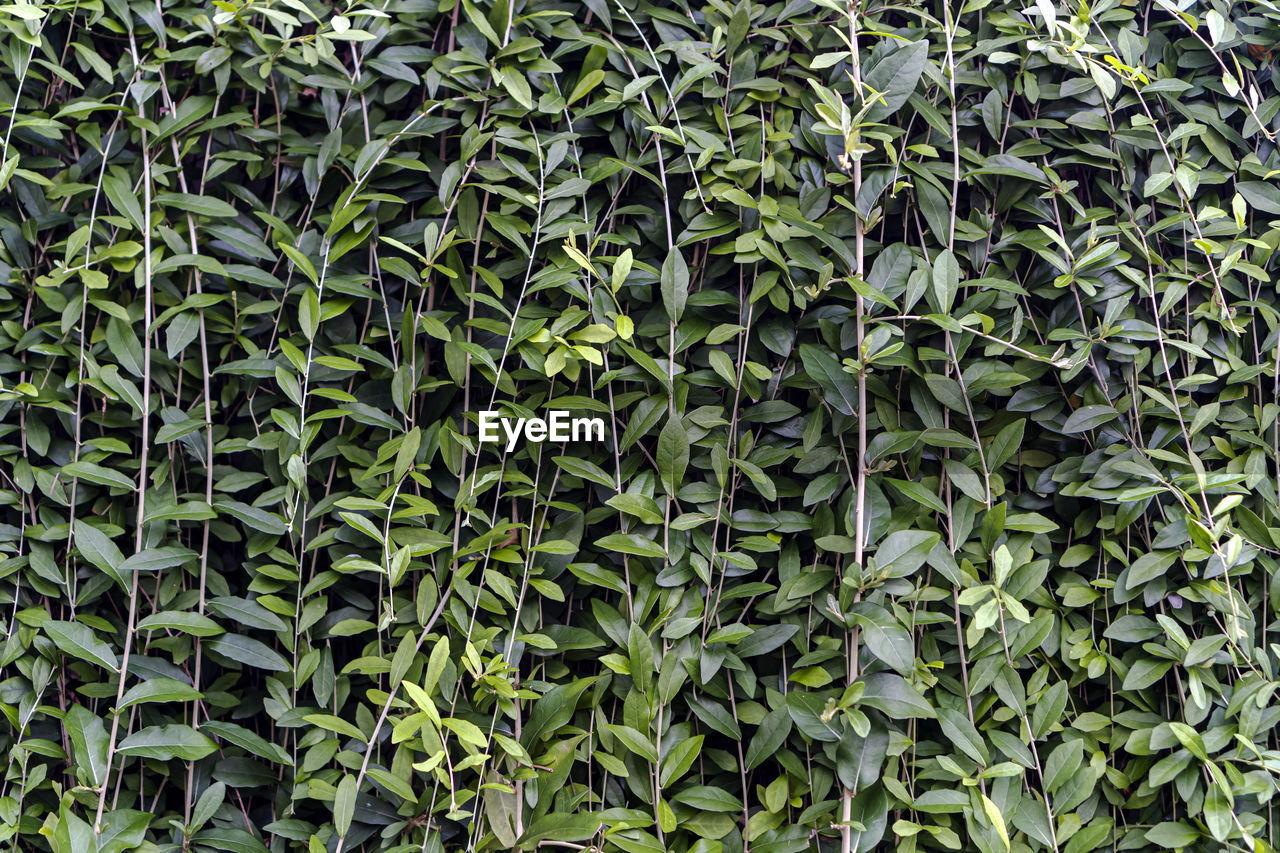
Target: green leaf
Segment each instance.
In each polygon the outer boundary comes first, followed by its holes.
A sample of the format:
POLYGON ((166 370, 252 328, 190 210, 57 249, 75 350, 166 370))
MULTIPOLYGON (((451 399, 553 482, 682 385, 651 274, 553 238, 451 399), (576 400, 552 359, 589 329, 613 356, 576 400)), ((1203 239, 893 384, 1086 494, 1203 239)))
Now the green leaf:
POLYGON ((41 624, 41 629, 54 643, 59 650, 66 654, 101 666, 112 672, 117 672, 119 668, 117 656, 109 644, 99 639, 87 625, 77 622, 50 620, 41 624))
POLYGON ((1044 692, 1036 703, 1032 718, 1032 731, 1037 739, 1041 738, 1050 731, 1052 727, 1061 723, 1061 715, 1067 704, 1067 686, 1065 682, 1057 681, 1044 692))
POLYGON ((914 644, 910 635, 883 607, 867 604, 856 605, 855 614, 856 621, 862 631, 862 636, 868 648, 873 655, 899 673, 905 676, 913 670, 915 665, 914 644))
POLYGON ((960 280, 960 272, 958 263, 953 253, 948 249, 944 249, 934 260, 932 275, 933 296, 936 307, 939 312, 945 313, 950 311, 959 288, 960 280))
POLYGON ((224 634, 208 641, 205 645, 206 648, 242 665, 273 672, 286 672, 290 670, 290 665, 282 656, 260 641, 238 634, 224 634))
POLYGON ((357 784, 355 776, 345 773, 338 784, 335 796, 333 810, 335 827, 340 838, 349 833, 354 815, 357 792, 357 784))
POLYGON ((306 277, 311 283, 318 286, 319 282, 319 278, 314 267, 309 258, 293 246, 284 242, 280 242, 276 244, 294 264, 306 277))
POLYGON ((982 737, 967 716, 957 710, 946 708, 938 708, 937 715, 942 732, 955 747, 983 767, 990 765, 991 761, 989 752, 982 737))
POLYGON ((654 743, 639 731, 629 726, 618 724, 606 724, 607 730, 625 746, 629 751, 651 763, 658 763, 658 754, 654 743))
POLYGON ((208 786, 200 795, 192 811, 191 820, 189 825, 197 830, 207 824, 224 801, 226 792, 226 785, 219 781, 208 786))
POLYGON ((293 764, 287 752, 277 744, 271 743, 255 733, 235 724, 224 721, 209 720, 201 723, 201 731, 206 734, 210 734, 262 758, 288 766, 293 764))
POLYGON ((197 559, 199 555, 190 549, 176 546, 163 547, 147 549, 132 555, 124 560, 118 567, 120 571, 158 571, 182 565, 192 560, 197 559))
POLYGON ((337 716, 329 714, 310 714, 303 716, 304 720, 323 729, 360 741, 367 741, 367 736, 356 726, 337 716))
POLYGON ((537 819, 528 829, 520 842, 522 846, 534 846, 540 840, 553 839, 560 842, 580 842, 591 838, 601 831, 602 825, 601 819, 597 815, 590 813, 569 813, 551 812, 537 819))
POLYGON ((1061 744, 1052 751, 1045 762, 1043 780, 1046 792, 1055 793, 1067 783, 1083 761, 1083 740, 1072 740, 1061 744))
POLYGON ((201 699, 203 695, 188 684, 172 678, 161 677, 149 679, 133 686, 123 696, 118 708, 123 709, 135 704, 155 702, 183 702, 201 699))
POLYGON ((663 304, 672 323, 678 323, 683 315, 689 296, 690 277, 686 263, 679 248, 673 247, 669 251, 661 269, 660 284, 663 304))
POLYGON ((576 703, 586 689, 593 683, 594 679, 579 679, 570 683, 555 685, 535 701, 521 734, 520 742, 531 749, 544 735, 552 735, 571 720, 576 703))
POLYGON ((1209 785, 1205 795, 1203 810, 1204 821, 1212 837, 1219 843, 1226 841, 1235 827, 1235 817, 1232 811, 1234 803, 1231 798, 1216 785, 1209 785))
POLYGON ((209 617, 196 613, 181 611, 161 611, 144 617, 138 621, 137 628, 141 631, 151 631, 172 630, 198 637, 210 637, 223 633, 223 629, 209 617))
POLYGON ((616 481, 600 467, 591 461, 565 456, 552 457, 556 465, 571 475, 594 482, 611 489, 616 488, 616 481))
POLYGON ((1176 552, 1154 552, 1141 555, 1126 570, 1124 585, 1126 589, 1136 589, 1148 582, 1165 575, 1168 570, 1177 560, 1178 556, 1176 552))
POLYGON ((136 483, 131 479, 123 474, 111 469, 93 463, 81 461, 63 466, 63 474, 68 477, 74 477, 85 481, 89 483, 128 490, 136 489, 136 483))
POLYGON ((206 196, 201 196, 185 193, 157 193, 154 198, 156 204, 172 206, 182 212, 188 212, 196 215, 216 218, 233 217, 237 216, 237 212, 233 206, 222 200, 206 196))
POLYGON ((194 837, 194 841, 198 845, 226 851, 230 853, 268 853, 268 849, 256 836, 245 830, 233 827, 212 827, 203 830, 194 837))
POLYGON ((1118 418, 1119 414, 1113 407, 1105 405, 1087 405, 1075 410, 1067 419, 1062 428, 1063 433, 1079 433, 1094 429, 1118 418))
POLYGON ((705 812, 720 812, 733 813, 740 812, 742 808, 742 803, 737 797, 717 787, 709 786, 693 786, 682 790, 671 798, 673 802, 683 804, 705 812))
POLYGON ((1003 816, 999 808, 984 792, 980 794, 983 807, 983 811, 1000 838, 1006 851, 1010 851, 1010 840, 1003 816))
POLYGON ((514 791, 499 783, 487 788, 484 793, 484 808, 490 829, 504 849, 513 849, 518 839, 517 828, 517 816, 520 806, 514 791))
POLYGON ((102 185, 111 204, 119 211, 126 216, 129 222, 139 231, 145 230, 146 226, 141 205, 129 184, 120 175, 108 175, 102 179, 102 185))
POLYGON ((608 535, 596 540, 594 544, 607 552, 611 551, 619 553, 656 559, 663 559, 667 556, 665 550, 657 543, 638 534, 626 533, 617 533, 608 535))
POLYGON ((119 568, 124 561, 123 554, 110 538, 99 529, 77 518, 73 526, 75 544, 86 561, 119 579, 119 568))
POLYGON ((214 752, 217 746, 210 738, 186 725, 174 724, 148 726, 129 736, 119 743, 118 751, 121 755, 142 757, 163 760, 180 759, 186 761, 198 760, 214 752))
POLYGON ((868 114, 867 120, 877 122, 886 120, 905 104, 914 90, 923 73, 927 59, 929 43, 926 39, 903 45, 890 53, 870 70, 866 77, 866 85, 883 95, 881 102, 876 103, 868 114))
POLYGON ((219 596, 208 600, 207 608, 221 617, 232 620, 247 627, 275 631, 285 631, 288 626, 281 618, 268 610, 256 601, 232 596, 219 596))
POLYGON ((913 481, 909 481, 886 477, 885 482, 909 500, 919 504, 934 512, 946 514, 948 511, 946 506, 937 495, 921 484, 913 481))
POLYGON ((109 740, 104 722, 83 706, 75 705, 68 712, 64 720, 64 727, 71 742, 78 765, 84 771, 89 784, 95 787, 105 784, 107 780, 109 740))
POLYGON ((301 329, 308 341, 314 340, 319 326, 321 315, 321 306, 316 291, 308 288, 303 291, 299 306, 299 321, 301 329))
POLYGON ((784 707, 770 712, 759 725, 746 750, 745 759, 747 769, 753 769, 775 754, 788 735, 792 725, 791 716, 784 707))
POLYGON ((1235 184, 1236 191, 1248 202, 1249 206, 1270 214, 1280 215, 1280 189, 1273 183, 1262 181, 1240 181, 1235 184))
POLYGON ((595 69, 582 75, 575 85, 566 102, 570 106, 584 97, 604 80, 604 72, 599 69, 595 69))
POLYGON ((704 740, 704 735, 698 735, 678 742, 671 750, 661 757, 659 764, 659 784, 664 787, 683 777, 693 764, 700 754, 704 740))
POLYGON ((1170 730, 1182 745, 1194 756, 1200 760, 1207 762, 1209 758, 1200 734, 1184 723, 1174 721, 1167 724, 1170 730))
POLYGON ((940 534, 924 531, 902 530, 889 534, 875 551, 876 564, 880 571, 885 572, 891 577, 905 577, 915 573, 924 563, 929 553, 941 539, 940 534))
POLYGON ((826 351, 810 344, 802 344, 799 349, 805 372, 821 387, 825 401, 842 414, 853 416, 857 406, 857 388, 852 376, 845 372, 837 359, 826 351))
POLYGON ((1145 833, 1145 838, 1151 843, 1159 847, 1173 850, 1185 847, 1198 840, 1201 834, 1183 821, 1165 821, 1158 824, 1145 833))
POLYGON ((630 493, 616 495, 605 502, 609 505, 628 514, 635 516, 644 524, 663 524, 663 516, 656 503, 652 498, 630 493))
POLYGON ((932 705, 913 687, 900 676, 887 673, 874 673, 865 678, 866 687, 861 700, 862 703, 879 710, 895 719, 912 718, 933 718, 937 715, 932 705))
POLYGON ((657 461, 663 487, 668 495, 675 496, 683 483, 690 456, 690 443, 684 425, 679 417, 670 417, 664 426, 659 436, 657 461))
POLYGON ((247 505, 239 501, 215 499, 214 507, 218 512, 227 514, 248 526, 250 530, 270 535, 283 535, 288 529, 282 520, 276 515, 260 508, 247 505))

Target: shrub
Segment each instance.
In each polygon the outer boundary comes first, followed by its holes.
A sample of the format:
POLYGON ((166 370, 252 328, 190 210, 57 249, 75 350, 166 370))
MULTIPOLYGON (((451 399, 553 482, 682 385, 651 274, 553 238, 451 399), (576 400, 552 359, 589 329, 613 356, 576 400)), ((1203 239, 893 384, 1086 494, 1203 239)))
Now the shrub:
POLYGON ((1276 667, 1280 349, 1271 257, 1280 243, 1272 48, 1280 16, 1270 4, 887 3, 394 0, 343 7, 304 1, 20 3, 0 7, 6 37, 0 93, 7 114, 0 170, 0 625, 0 742, 10 761, 0 791, 0 842, 22 850, 350 850, 913 851, 1270 850, 1276 771, 1276 667), (478 415, 533 418, 555 410, 606 421, 605 441, 478 443, 478 415))

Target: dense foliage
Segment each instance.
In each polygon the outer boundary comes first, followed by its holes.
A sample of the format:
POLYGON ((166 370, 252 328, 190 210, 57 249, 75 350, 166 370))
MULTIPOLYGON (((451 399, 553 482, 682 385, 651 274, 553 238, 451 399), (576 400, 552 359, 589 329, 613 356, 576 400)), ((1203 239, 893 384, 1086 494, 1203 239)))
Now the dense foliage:
POLYGON ((858 4, 708 0, 360 0, 347 7, 308 0, 18 0, 3 6, 0 75, 0 712, 0 846, 24 851, 305 850, 903 851, 1271 850, 1280 759, 1280 648, 1268 633, 1280 608, 1280 304, 1272 281, 1280 203, 1272 56, 1280 15, 1271 3, 862 0, 858 4), (492 407, 519 418, 559 409, 607 419, 606 442, 477 444, 477 413, 492 407))

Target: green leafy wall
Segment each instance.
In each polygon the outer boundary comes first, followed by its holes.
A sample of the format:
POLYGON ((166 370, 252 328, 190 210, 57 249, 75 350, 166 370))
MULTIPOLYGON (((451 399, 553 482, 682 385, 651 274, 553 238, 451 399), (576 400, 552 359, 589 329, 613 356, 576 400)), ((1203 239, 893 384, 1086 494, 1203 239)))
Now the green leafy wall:
POLYGON ((1269 852, 1280 757, 1276 742, 1280 368, 1272 256, 1279 242, 1274 64, 1280 14, 1270 2, 862 0, 856 3, 599 0, 375 0, 346 7, 307 0, 19 0, 0 7, 0 712, 0 847, 28 852, 573 850, 696 853, 1169 850, 1269 852), (527 417, 556 408, 608 421, 607 441, 478 446, 478 411, 527 417))

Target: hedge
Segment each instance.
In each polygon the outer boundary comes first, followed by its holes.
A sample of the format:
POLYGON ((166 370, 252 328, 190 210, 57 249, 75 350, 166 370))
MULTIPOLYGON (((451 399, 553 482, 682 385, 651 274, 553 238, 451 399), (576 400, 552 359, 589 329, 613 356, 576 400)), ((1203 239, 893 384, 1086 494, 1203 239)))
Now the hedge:
POLYGON ((1270 851, 1277 840, 1280 553, 1280 318, 1272 258, 1280 244, 1280 101, 1273 79, 1280 10, 1265 0, 956 1, 550 0, 213 0, 19 0, 0 6, 0 628, 1 847, 51 853, 534 850, 718 853, 1108 850, 1270 851), (479 442, 483 413, 603 419, 605 440, 479 442))

